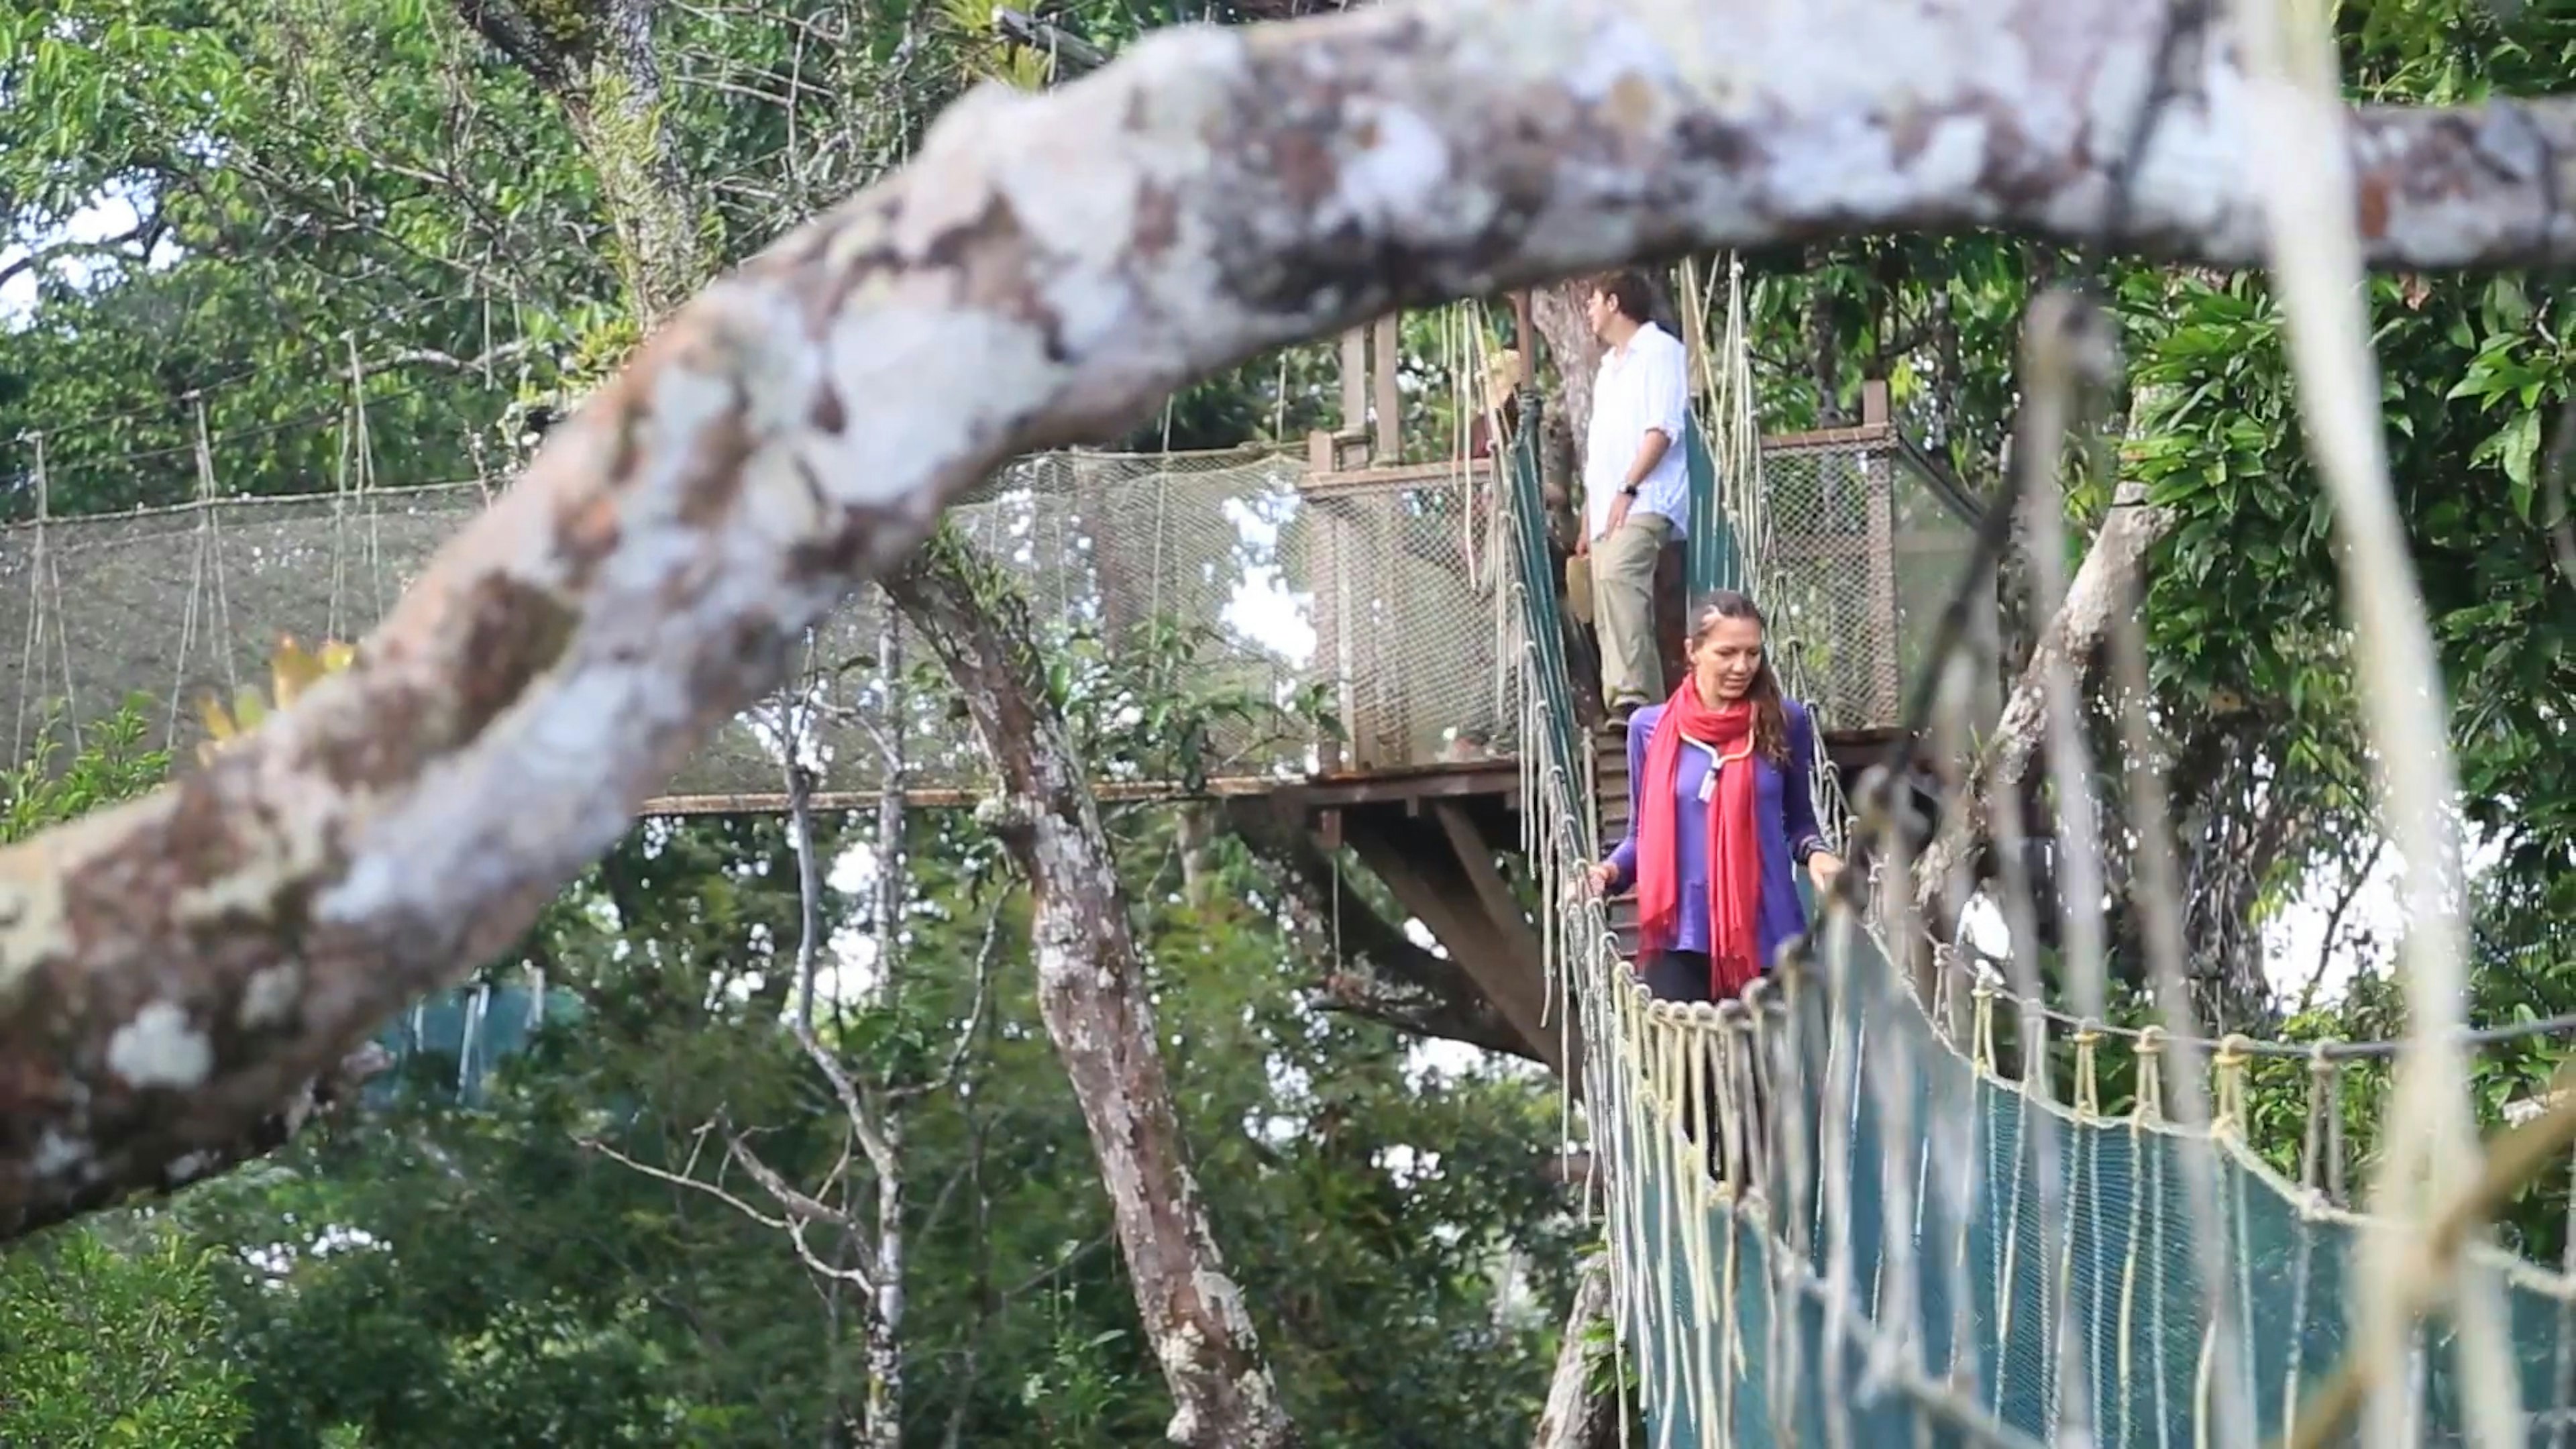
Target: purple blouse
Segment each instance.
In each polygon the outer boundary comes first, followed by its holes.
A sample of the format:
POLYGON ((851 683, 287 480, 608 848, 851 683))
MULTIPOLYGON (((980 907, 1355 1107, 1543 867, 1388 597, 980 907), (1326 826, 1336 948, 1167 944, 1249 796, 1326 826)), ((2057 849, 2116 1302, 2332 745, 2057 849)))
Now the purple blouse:
MULTIPOLYGON (((1756 805, 1761 857, 1757 939, 1762 969, 1767 975, 1780 945, 1806 928, 1793 863, 1802 844, 1824 845, 1813 804, 1812 781, 1816 745, 1811 716, 1797 700, 1783 700, 1790 755, 1785 768, 1756 753, 1750 757, 1756 771, 1756 805)), ((1700 793, 1713 765, 1713 753, 1685 738, 1675 772, 1671 799, 1676 815, 1676 849, 1680 899, 1672 951, 1704 953, 1710 949, 1708 803, 1700 793)), ((1615 872, 1609 893, 1621 894, 1634 886, 1647 748, 1666 705, 1659 703, 1640 708, 1629 720, 1627 746, 1631 792, 1629 832, 1608 857, 1615 872)))

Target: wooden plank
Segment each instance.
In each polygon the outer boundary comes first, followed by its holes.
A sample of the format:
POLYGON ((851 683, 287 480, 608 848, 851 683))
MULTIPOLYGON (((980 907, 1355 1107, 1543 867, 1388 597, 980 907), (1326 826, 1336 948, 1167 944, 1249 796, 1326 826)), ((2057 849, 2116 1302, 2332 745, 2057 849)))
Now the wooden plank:
POLYGON ((1345 435, 1362 432, 1365 428, 1368 403, 1367 354, 1367 335, 1364 328, 1351 328, 1341 334, 1339 347, 1341 418, 1339 431, 1345 435))
POLYGON ((1762 438, 1760 445, 1764 453, 1832 450, 1895 445, 1896 433, 1890 424, 1865 424, 1858 426, 1768 435, 1762 438))
POLYGON ((1375 321, 1371 380, 1375 394, 1375 415, 1372 436, 1373 461, 1393 463, 1402 459, 1402 398, 1399 385, 1399 361, 1401 338, 1401 313, 1389 313, 1375 321))
MULTIPOLYGON (((1094 798, 1106 803, 1148 803, 1277 796, 1315 810, 1365 804, 1484 796, 1517 797, 1518 759, 1499 757, 1373 773, 1347 772, 1300 776, 1256 775, 1212 777, 1195 789, 1177 781, 1094 781, 1094 798)), ((779 815, 789 812, 789 800, 784 791, 669 795, 649 798, 638 814, 662 816, 779 815)), ((973 808, 991 793, 976 787, 922 787, 906 789, 905 804, 922 808, 973 808)), ((879 802, 879 791, 819 790, 809 796, 809 807, 818 811, 874 810, 879 802)))
POLYGON ((1500 796, 1517 788, 1516 773, 1479 773, 1413 778, 1358 778, 1313 782, 1291 789, 1307 808, 1349 807, 1371 805, 1414 805, 1430 800, 1489 795, 1500 796))

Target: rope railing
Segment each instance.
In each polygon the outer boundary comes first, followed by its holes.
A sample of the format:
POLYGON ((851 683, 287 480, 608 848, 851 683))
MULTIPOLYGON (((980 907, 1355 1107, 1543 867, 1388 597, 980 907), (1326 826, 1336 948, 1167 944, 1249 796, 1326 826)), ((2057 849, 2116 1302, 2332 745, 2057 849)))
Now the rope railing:
MULTIPOLYGON (((1613 1279, 1619 1361, 1634 1373, 1653 1444, 2181 1444, 2235 1442, 2218 1404, 2233 1398, 2263 1441, 2289 1434, 2350 1347, 2349 1298, 2362 1244, 2389 1228, 2342 1205, 2344 1116, 2334 1074, 2387 1051, 2383 1043, 2274 1044, 2232 1034, 2205 1042, 2211 1111, 2205 1126, 2167 1115, 2167 1061, 2187 1040, 2160 1029, 2093 1026, 2004 990, 2000 974, 1944 963, 1942 979, 1969 981, 1967 1011, 1918 997, 1867 924, 1835 898, 1810 937, 1743 1000, 1716 1007, 1652 1001, 1635 981, 1582 874, 1597 856, 1580 732, 1574 728, 1526 399, 1507 486, 1515 526, 1510 566, 1523 706, 1525 838, 1543 893, 1551 1007, 1583 1028, 1582 1108, 1613 1279), (2247 1076, 2261 1062, 2298 1060, 2310 1074, 2296 1180, 2274 1167, 2251 1141, 2247 1076), (2106 1105, 2107 1043, 2130 1050, 2129 1103, 2106 1105), (2197 1171, 2214 1181, 2214 1216, 2194 1209, 2184 1181, 2197 1171), (2011 1016, 2021 1061, 2008 1075, 2003 1016, 2011 1016), (2233 1329, 2215 1334, 2207 1302, 2222 1302, 2233 1329), (2227 1281, 2206 1296, 2201 1274, 2212 1263, 2227 1281)), ((2576 1399, 2576 1279, 2491 1249, 2470 1248, 2469 1266, 2502 1286, 2516 1327, 2512 1364, 2531 1423, 2565 1422, 2576 1399)), ((2416 1327, 2410 1403, 2423 1441, 2462 1434, 2466 1377, 2458 1344, 2437 1324, 2416 1327)), ((2507 1042, 2575 1024, 2536 1021, 2471 1034, 2507 1042)))
MULTIPOLYGON (((2394 1058, 2408 1045, 2404 1038, 2366 1039, 2321 1038, 2296 1041, 2272 1041, 2238 1032, 2212 1037, 2155 1026, 2134 1027, 2077 1015, 2028 998, 2007 986, 1992 958, 1972 947, 1944 951, 1948 973, 1987 985, 1981 988, 1994 998, 2045 1016, 2053 1024, 2133 1041, 2152 1036, 2171 1045, 2189 1044, 2207 1051, 2234 1050, 2250 1056, 2286 1060, 2381 1060, 2394 1058), (1973 965, 1957 958, 1973 954, 1973 965)), ((2444 1034, 2448 1040, 2466 1048, 2506 1045, 2542 1038, 2576 1036, 2576 1013, 2564 1013, 2525 1021, 2462 1029, 2444 1034)))
MULTIPOLYGON (((1473 566, 1501 517, 1491 489, 1473 490, 1446 465, 1424 465, 1312 490, 1303 460, 1257 449, 1203 453, 1040 455, 1018 461, 951 511, 951 525, 1019 581, 1092 695, 1138 688, 1180 670, 1210 721, 1197 772, 1230 781, 1310 775, 1326 730, 1365 741, 1369 769, 1420 768, 1514 755, 1519 673, 1494 666, 1502 594, 1494 569, 1473 566), (1317 600, 1328 597, 1353 628, 1318 631, 1317 600), (1346 686, 1347 709, 1310 698, 1319 685, 1346 686)), ((312 494, 232 496, 206 482, 212 448, 201 445, 198 496, 185 504, 0 527, 0 628, 22 644, 0 666, 18 710, 22 757, 43 728, 69 733, 141 695, 184 757, 201 695, 229 696, 242 679, 258 677, 281 634, 307 640, 363 635, 454 532, 491 502, 481 482, 384 487, 367 461, 364 412, 355 413, 345 467, 312 494)), ((808 712, 827 791, 862 796, 873 788, 876 756, 864 726, 868 671, 844 667, 875 649, 877 600, 858 596, 818 632, 814 663, 787 691, 816 705, 808 712)), ((723 728, 675 777, 665 809, 774 796, 778 752, 761 735, 756 712, 723 728)), ((981 749, 923 719, 922 738, 945 741, 909 771, 921 789, 970 793, 989 784, 981 749)), ((1107 761, 1109 784, 1143 789, 1145 762, 1107 761)), ((1170 780, 1161 794, 1201 794, 1190 780, 1170 780)))

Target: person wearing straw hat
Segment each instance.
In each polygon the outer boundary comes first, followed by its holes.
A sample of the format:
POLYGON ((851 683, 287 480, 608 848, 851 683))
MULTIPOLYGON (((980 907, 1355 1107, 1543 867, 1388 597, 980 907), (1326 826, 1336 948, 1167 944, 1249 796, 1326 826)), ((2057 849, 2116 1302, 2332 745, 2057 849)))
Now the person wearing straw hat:
POLYGON ((1468 457, 1477 460, 1491 458, 1499 451, 1500 439, 1509 437, 1518 426, 1519 401, 1517 392, 1526 382, 1526 366, 1520 351, 1504 348, 1493 355, 1485 368, 1484 405, 1471 420, 1468 431, 1468 457))

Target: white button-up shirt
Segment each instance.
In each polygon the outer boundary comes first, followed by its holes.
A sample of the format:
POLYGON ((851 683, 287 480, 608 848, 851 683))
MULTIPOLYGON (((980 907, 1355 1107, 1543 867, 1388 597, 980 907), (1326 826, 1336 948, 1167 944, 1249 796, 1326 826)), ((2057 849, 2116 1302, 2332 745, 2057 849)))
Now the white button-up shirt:
POLYGON ((1662 431, 1669 442, 1662 456, 1643 480, 1629 513, 1632 519, 1653 513, 1670 519, 1677 533, 1686 529, 1689 503, 1685 435, 1688 390, 1686 351, 1678 339, 1651 322, 1642 324, 1624 346, 1611 349, 1602 360, 1597 377, 1583 465, 1587 536, 1597 540, 1607 529, 1611 509, 1649 429, 1662 431))

